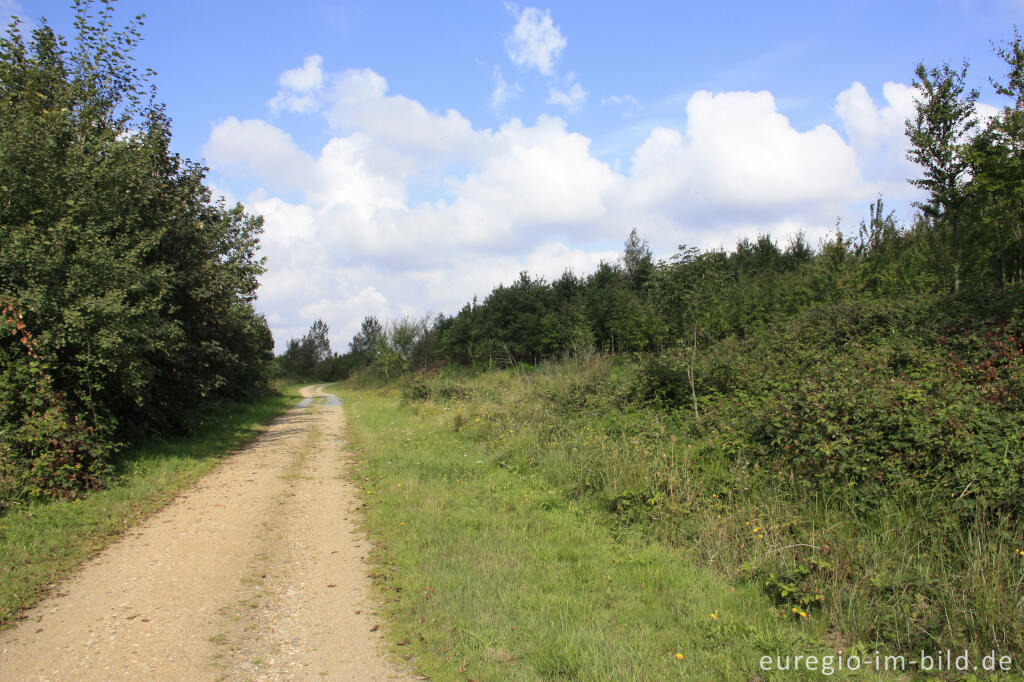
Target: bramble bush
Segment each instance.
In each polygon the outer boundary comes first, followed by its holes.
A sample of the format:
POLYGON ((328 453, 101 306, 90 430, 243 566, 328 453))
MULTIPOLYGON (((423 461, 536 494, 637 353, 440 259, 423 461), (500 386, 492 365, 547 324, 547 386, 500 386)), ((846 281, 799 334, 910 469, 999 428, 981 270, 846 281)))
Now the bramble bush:
POLYGON ((47 362, 37 353, 34 340, 14 302, 4 300, 0 305, 0 392, 4 397, 0 407, 0 512, 19 499, 47 496, 74 497, 78 491, 98 487, 109 472, 110 459, 114 449, 109 435, 70 410, 64 395, 54 390, 47 362))

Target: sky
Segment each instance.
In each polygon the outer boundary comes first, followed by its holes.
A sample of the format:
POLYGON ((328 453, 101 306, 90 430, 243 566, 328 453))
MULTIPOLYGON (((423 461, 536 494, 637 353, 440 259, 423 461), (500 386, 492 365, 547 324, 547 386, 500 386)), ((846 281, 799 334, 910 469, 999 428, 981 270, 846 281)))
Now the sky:
MULTIPOLYGON (((228 0, 120 1, 116 24, 144 12, 143 42, 134 53, 137 64, 157 71, 153 81, 173 123, 174 151, 208 166, 208 184, 216 195, 265 217, 262 251, 267 260, 256 308, 268 318, 279 352, 319 318, 328 323, 333 350, 343 352, 366 315, 384 320, 454 312, 525 270, 552 280, 568 268, 581 275, 617 257, 631 228, 650 243, 656 257, 669 257, 680 245, 731 249, 739 238, 770 234, 782 245, 800 230, 814 242, 838 229, 852 235, 878 195, 906 222, 920 193, 907 181, 920 173, 906 158, 904 122, 914 111, 914 66, 970 63, 968 82, 979 90, 982 116, 1004 105, 988 81, 1006 73, 993 48, 1024 23, 1024 0, 846 0, 842 2, 553 2, 533 4, 483 0, 375 2, 228 0)), ((18 15, 30 28, 45 20, 61 34, 73 36, 73 13, 67 0, 0 0, 0 15, 18 15)))

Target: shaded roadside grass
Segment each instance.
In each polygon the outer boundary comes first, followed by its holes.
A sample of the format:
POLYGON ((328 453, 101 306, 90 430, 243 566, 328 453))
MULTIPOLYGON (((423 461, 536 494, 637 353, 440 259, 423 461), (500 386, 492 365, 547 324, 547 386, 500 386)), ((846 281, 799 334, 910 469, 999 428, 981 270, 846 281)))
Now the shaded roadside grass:
POLYGON ((636 534, 617 532, 601 520, 603 515, 553 488, 544 476, 502 468, 497 452, 472 435, 472 426, 443 404, 402 402, 394 392, 336 389, 344 400, 359 461, 356 475, 366 502, 366 528, 376 542, 373 576, 383 597, 394 650, 432 680, 576 680, 763 679, 758 663, 762 656, 826 653, 826 634, 822 621, 794 619, 776 609, 755 584, 731 584, 695 559, 685 548, 673 548, 636 534))
POLYGON ((0 627, 9 626, 22 610, 37 602, 56 582, 65 577, 84 560, 103 548, 139 521, 162 507, 180 492, 216 466, 227 455, 256 436, 266 424, 296 402, 298 394, 297 385, 285 385, 279 392, 252 403, 231 403, 210 414, 198 433, 188 438, 150 443, 131 449, 121 460, 116 478, 109 487, 74 500, 36 503, 12 510, 0 517, 0 627))

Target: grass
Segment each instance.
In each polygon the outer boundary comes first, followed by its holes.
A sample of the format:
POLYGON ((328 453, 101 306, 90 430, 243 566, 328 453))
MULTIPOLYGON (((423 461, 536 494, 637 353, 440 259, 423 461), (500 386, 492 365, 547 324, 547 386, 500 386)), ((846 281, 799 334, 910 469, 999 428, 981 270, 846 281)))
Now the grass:
POLYGON ((227 404, 211 415, 194 436, 177 440, 153 442, 133 449, 123 457, 114 484, 76 500, 33 503, 0 516, 0 627, 9 626, 23 610, 37 602, 60 580, 131 527, 165 505, 179 493, 212 469, 228 454, 256 436, 269 421, 296 402, 297 386, 287 385, 278 393, 252 403, 227 404))
POLYGON ((499 400, 514 401, 522 383, 506 374, 492 374, 476 382, 472 401, 407 402, 394 391, 331 388, 343 396, 360 462, 357 473, 366 503, 366 529, 376 541, 374 578, 380 590, 394 648, 420 672, 434 680, 587 680, 762 679, 794 676, 759 671, 761 656, 836 653, 825 620, 780 610, 754 581, 727 580, 690 547, 662 543, 633 526, 612 524, 607 510, 589 496, 569 494, 541 470, 509 466, 508 451, 525 448, 541 459, 546 450, 527 420, 503 421, 501 437, 496 432, 497 415, 514 416, 499 400))
MULTIPOLYGON (((742 453, 744 433, 705 402, 703 424, 695 426, 688 404, 678 411, 644 406, 631 397, 643 365, 620 357, 593 357, 476 374, 457 368, 405 378, 389 391, 353 390, 346 398, 363 452, 371 528, 381 539, 384 586, 402 586, 400 602, 388 602, 399 624, 398 640, 441 639, 444 656, 492 666, 475 678, 665 679, 670 673, 654 665, 674 646, 722 679, 758 678, 756 653, 796 655, 819 651, 916 658, 941 650, 968 651, 974 663, 992 652, 1013 662, 998 679, 1024 680, 1024 525, 1017 514, 962 499, 963 484, 948 487, 817 486, 772 467, 770 458, 742 453), (649 635, 620 649, 611 630, 579 634, 581 651, 566 672, 529 662, 530 672, 496 672, 486 656, 470 650, 478 628, 461 643, 415 618, 439 608, 419 600, 433 565, 452 563, 434 547, 466 547, 470 556, 449 567, 448 595, 472 595, 465 613, 447 617, 448 627, 458 627, 475 603, 537 635, 539 649, 525 639, 484 640, 483 649, 522 660, 552 641, 551 656, 565 644, 556 627, 500 609, 519 574, 525 595, 514 596, 515 610, 537 611, 536 595, 550 592, 549 574, 581 599, 560 613, 586 613, 586 630, 605 616, 585 599, 601 592, 599 582, 575 583, 587 570, 605 576, 614 594, 631 597, 602 606, 618 614, 610 622, 649 632, 643 618, 651 617, 679 636, 649 635), (726 622, 744 624, 717 649, 694 643, 693 634, 726 622), (662 557, 640 569, 650 585, 619 571, 630 556, 662 557), (615 674, 604 674, 581 663, 597 649, 606 651, 615 674), (647 590, 687 603, 671 613, 657 600, 633 601, 647 590), (742 597, 740 609, 718 607, 721 586, 742 597), (619 664, 641 650, 649 668, 619 664), (679 573, 670 584, 658 577, 669 564, 679 573), (487 591, 492 577, 498 581, 497 607, 487 591), (735 661, 733 668, 717 667, 715 655, 735 661), (781 625, 761 620, 765 613, 780 613, 781 625), (513 523, 526 526, 521 538, 512 536, 513 523), (426 582, 394 582, 410 573, 426 582), (702 626, 700 612, 719 616, 702 626), (594 648, 581 642, 609 640, 594 648), (483 561, 482 576, 472 561, 483 561)), ((993 490, 987 455, 968 448, 964 464, 993 490)), ((1004 468, 1020 460, 1019 433, 1005 429, 1004 468)), ((459 677, 432 663, 423 671, 444 679, 459 677)), ((703 668, 676 666, 678 674, 700 679, 703 668)), ((419 662, 435 656, 425 644, 414 651, 419 662)), ((956 672, 938 671, 930 679, 959 679, 956 672)), ((1007 487, 1017 479, 1011 470, 998 484, 1007 487)), ((747 418, 740 404, 732 407, 741 420, 747 418)))

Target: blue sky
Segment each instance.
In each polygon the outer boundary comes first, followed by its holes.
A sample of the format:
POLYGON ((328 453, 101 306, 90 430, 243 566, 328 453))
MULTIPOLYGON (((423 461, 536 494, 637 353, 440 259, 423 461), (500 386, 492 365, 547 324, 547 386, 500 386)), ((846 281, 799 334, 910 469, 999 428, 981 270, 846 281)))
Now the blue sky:
MULTIPOLYGON (((321 316, 330 324, 333 347, 344 350, 362 318, 449 312, 524 268, 551 278, 568 266, 581 273, 614 255, 634 225, 661 256, 681 243, 729 248, 738 236, 769 232, 782 241, 799 229, 816 239, 839 224, 852 230, 879 192, 905 218, 915 194, 904 180, 916 171, 903 158, 902 120, 912 111, 911 77, 916 62, 971 61, 970 77, 987 105, 1000 106, 986 79, 1004 75, 989 42, 1009 39, 1013 24, 1024 25, 1024 1, 706 3, 498 2, 302 2, 220 1, 122 2, 118 15, 147 14, 137 62, 159 72, 154 83, 174 122, 175 148, 186 157, 206 160, 215 190, 265 216, 268 269, 258 306, 271 322, 279 348, 321 316)), ((71 33, 71 12, 65 1, 0 0, 0 10, 71 33)))

